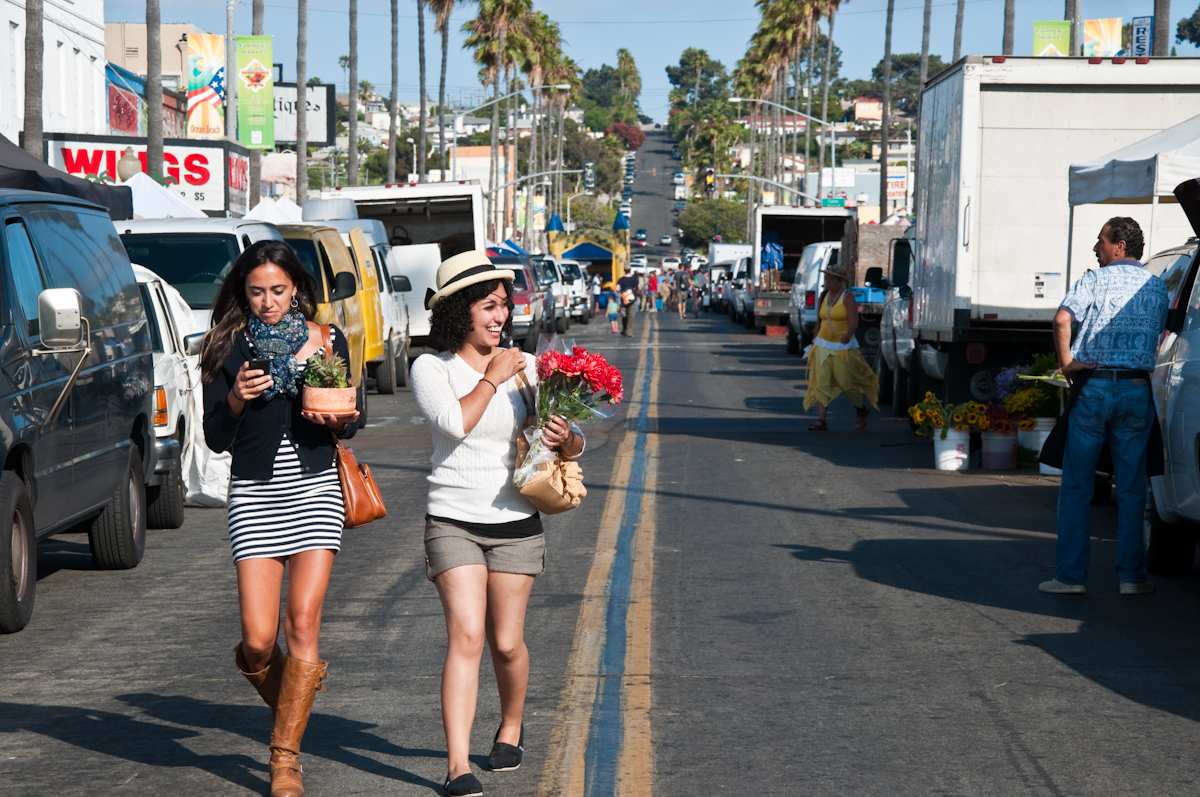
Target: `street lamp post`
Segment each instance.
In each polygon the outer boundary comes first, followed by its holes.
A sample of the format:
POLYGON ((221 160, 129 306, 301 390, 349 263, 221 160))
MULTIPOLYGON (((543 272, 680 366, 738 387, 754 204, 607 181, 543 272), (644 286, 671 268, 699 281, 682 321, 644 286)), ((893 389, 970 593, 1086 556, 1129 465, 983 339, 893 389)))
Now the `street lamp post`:
MULTIPOLYGON (((566 212, 567 216, 566 223, 569 228, 571 227, 571 204, 572 200, 580 196, 587 195, 591 192, 583 191, 585 192, 579 192, 568 196, 566 204, 566 212)), ((574 231, 571 229, 567 231, 574 231)))
MULTIPOLYGON (((759 103, 775 107, 826 127, 829 131, 831 144, 831 175, 836 167, 836 129, 831 122, 823 120, 777 102, 759 98, 752 98, 730 97, 729 101, 735 104, 746 103, 759 103)), ((807 174, 807 151, 806 154, 806 165, 805 174, 807 174)), ((751 163, 753 163, 753 153, 751 153, 751 163)), ((817 179, 820 180, 820 174, 817 179)))
MULTIPOLYGON (((474 107, 456 114, 454 118, 452 127, 453 135, 451 143, 451 175, 453 180, 458 180, 457 167, 457 143, 459 124, 460 120, 471 114, 512 97, 524 94, 524 90, 519 90, 494 98, 474 107)), ((570 90, 570 84, 551 84, 542 86, 542 90, 570 90)))
POLYGON ((412 153, 411 168, 416 169, 417 157, 416 144, 414 138, 410 137, 406 137, 406 141, 412 148, 412 153))

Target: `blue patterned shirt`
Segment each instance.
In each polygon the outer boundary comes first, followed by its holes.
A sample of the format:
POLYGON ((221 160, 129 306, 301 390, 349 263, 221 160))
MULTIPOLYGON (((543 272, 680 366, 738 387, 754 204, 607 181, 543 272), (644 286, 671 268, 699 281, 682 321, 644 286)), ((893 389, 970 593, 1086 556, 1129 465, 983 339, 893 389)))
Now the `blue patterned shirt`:
POLYGON ((1132 259, 1124 259, 1086 273, 1076 282, 1060 306, 1069 311, 1080 326, 1072 346, 1072 356, 1079 361, 1109 368, 1154 370, 1157 345, 1165 324, 1169 303, 1166 285, 1161 279, 1145 271, 1141 263, 1132 259))

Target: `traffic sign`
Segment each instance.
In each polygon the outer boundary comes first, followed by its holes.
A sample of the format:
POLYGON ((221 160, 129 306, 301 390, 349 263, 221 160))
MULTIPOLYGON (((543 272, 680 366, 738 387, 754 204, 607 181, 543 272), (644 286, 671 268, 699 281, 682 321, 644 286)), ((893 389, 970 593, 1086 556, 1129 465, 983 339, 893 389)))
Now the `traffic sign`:
POLYGON ((825 197, 821 199, 821 207, 831 207, 844 208, 846 205, 846 197, 825 197))

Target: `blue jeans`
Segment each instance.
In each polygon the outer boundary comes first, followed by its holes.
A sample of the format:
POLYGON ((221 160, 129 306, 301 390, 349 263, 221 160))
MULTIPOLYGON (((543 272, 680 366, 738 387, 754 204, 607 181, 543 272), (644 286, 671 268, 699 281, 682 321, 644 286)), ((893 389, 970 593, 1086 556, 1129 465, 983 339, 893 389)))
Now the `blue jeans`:
POLYGON ((1085 384, 1071 412, 1057 510, 1056 578, 1065 584, 1086 584, 1089 559, 1089 517, 1096 465, 1105 441, 1109 443, 1114 469, 1117 506, 1117 532, 1116 569, 1120 583, 1137 582, 1146 579, 1143 523, 1147 494, 1146 453, 1154 412, 1148 380, 1137 379, 1111 380, 1096 377, 1085 384))

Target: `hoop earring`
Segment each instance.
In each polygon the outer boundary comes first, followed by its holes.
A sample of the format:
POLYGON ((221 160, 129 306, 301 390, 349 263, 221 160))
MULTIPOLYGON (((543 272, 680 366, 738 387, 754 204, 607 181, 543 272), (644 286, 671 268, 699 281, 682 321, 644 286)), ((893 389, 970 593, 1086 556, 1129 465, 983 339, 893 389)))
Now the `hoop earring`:
POLYGON ((290 305, 293 310, 298 309, 299 303, 297 298, 294 294, 290 305))

